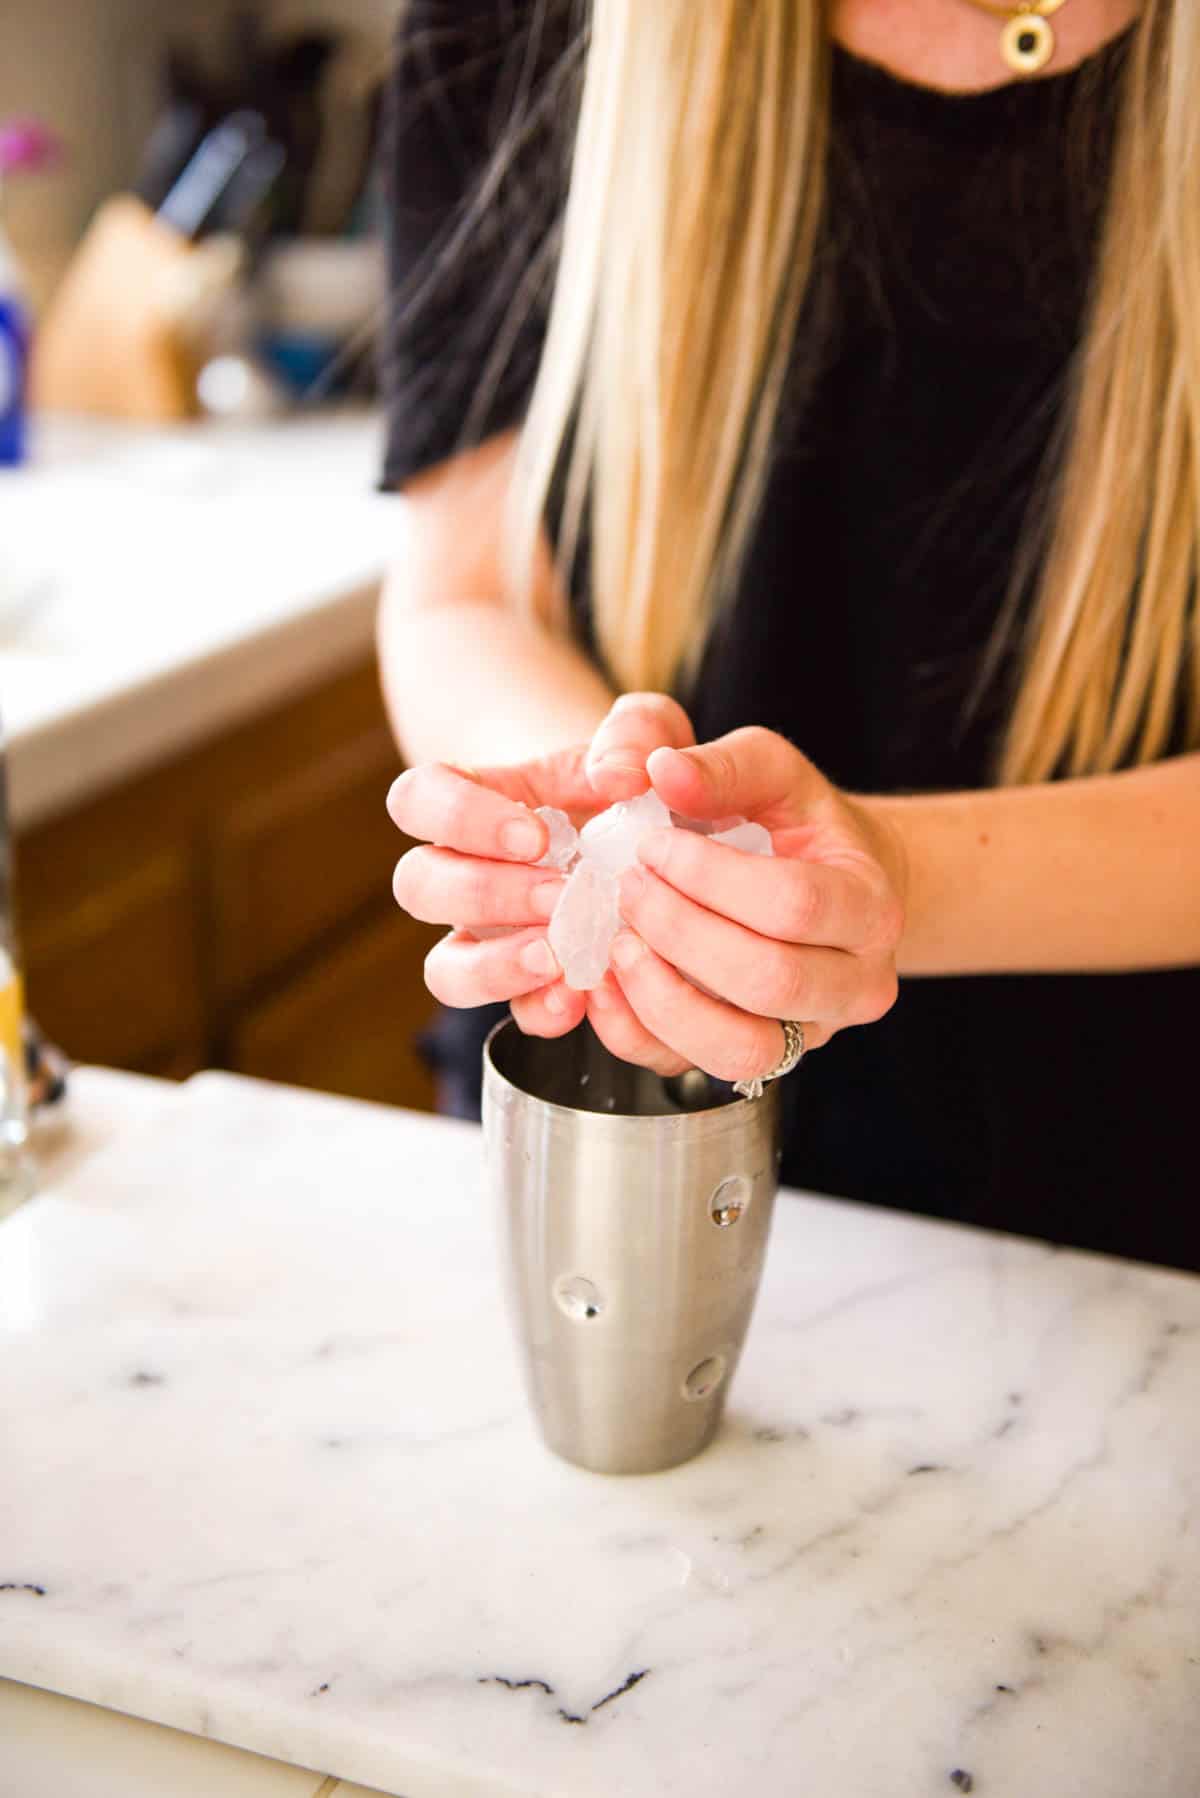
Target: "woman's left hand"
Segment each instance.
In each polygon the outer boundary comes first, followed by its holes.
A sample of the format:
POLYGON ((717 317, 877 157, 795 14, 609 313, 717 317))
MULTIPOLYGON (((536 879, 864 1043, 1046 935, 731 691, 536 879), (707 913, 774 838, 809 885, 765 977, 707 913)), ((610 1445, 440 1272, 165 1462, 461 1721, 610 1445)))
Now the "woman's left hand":
POLYGON ((624 876, 621 897, 625 928, 614 945, 613 968, 587 999, 590 1022, 612 1053, 668 1074, 690 1064, 732 1083, 765 1076, 784 1058, 783 1019, 801 1021, 808 1050, 825 1044, 839 1029, 880 1019, 897 998, 896 949, 902 931, 907 871, 900 839, 864 805, 841 793, 784 737, 751 727, 694 749, 657 748, 645 763, 654 788, 672 811, 701 821, 743 816, 771 830, 775 857, 751 856, 684 830, 655 832, 641 847, 642 867, 624 876))

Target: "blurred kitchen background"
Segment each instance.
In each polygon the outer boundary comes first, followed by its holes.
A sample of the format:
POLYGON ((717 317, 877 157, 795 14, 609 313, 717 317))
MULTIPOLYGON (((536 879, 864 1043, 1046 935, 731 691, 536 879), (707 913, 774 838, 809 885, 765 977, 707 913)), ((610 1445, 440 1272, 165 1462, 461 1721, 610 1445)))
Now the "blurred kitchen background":
POLYGON ((384 795, 399 766, 379 698, 371 635, 379 579, 400 544, 402 501, 376 492, 380 444, 372 360, 382 298, 374 144, 394 0, 5 0, 0 9, 0 121, 36 121, 58 153, 4 180, 1 217, 35 322, 26 458, 0 471, 0 687, 17 888, 17 937, 31 1015, 71 1058, 178 1077, 204 1065, 423 1107, 433 1095, 413 1042, 429 1010, 420 968, 434 934, 404 918, 390 900, 390 872, 402 845, 384 815, 384 795))
POLYGON ((200 107, 192 128, 208 127, 239 106, 263 108, 265 128, 290 151, 290 164, 268 208, 276 231, 337 240, 369 230, 371 203, 361 204, 374 101, 387 61, 395 0, 117 0, 6 0, 0 12, 0 118, 36 116, 64 140, 65 160, 51 177, 14 185, 5 198, 5 217, 37 302, 44 303, 60 279, 97 207, 110 195, 134 188, 144 175, 158 188, 165 172, 178 172, 187 147, 188 103, 200 107), (180 105, 167 107, 173 74, 180 105))

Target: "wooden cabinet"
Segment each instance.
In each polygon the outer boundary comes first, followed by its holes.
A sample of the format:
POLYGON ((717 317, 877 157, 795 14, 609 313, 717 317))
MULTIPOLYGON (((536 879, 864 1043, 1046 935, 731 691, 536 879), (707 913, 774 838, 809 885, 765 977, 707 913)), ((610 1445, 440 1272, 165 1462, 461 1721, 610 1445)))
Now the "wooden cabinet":
POLYGON ((429 998, 421 980, 421 967, 432 933, 397 913, 364 924, 280 988, 243 1009, 231 1026, 225 1063, 239 1072, 377 1100, 432 1104, 432 1088, 416 1050, 416 1036, 429 1018, 429 998))
POLYGON ((178 1077, 205 1065, 417 1107, 432 1105, 432 1085, 414 1050, 414 1038, 432 1010, 422 979, 422 960, 439 933, 403 917, 390 898, 391 871, 404 845, 383 810, 386 792, 400 765, 385 718, 373 666, 364 664, 177 760, 22 835, 17 842, 18 892, 30 1008, 42 1026, 75 1059, 178 1077))

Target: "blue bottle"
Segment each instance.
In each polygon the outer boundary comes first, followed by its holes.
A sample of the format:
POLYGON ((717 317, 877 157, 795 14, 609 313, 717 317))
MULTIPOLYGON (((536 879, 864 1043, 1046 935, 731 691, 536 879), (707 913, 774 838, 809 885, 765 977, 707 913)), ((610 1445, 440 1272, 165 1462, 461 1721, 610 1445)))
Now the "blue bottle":
POLYGON ((27 375, 30 341, 30 325, 16 262, 0 225, 0 467, 16 465, 24 461, 26 452, 26 419, 27 375))

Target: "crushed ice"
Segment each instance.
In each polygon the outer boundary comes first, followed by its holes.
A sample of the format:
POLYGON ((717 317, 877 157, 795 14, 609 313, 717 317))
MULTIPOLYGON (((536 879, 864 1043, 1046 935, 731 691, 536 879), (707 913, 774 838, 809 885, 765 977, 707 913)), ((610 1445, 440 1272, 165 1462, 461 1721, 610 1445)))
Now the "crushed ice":
MULTIPOLYGON (((654 829, 679 828, 710 837, 715 843, 754 855, 774 855, 770 833, 762 826, 739 818, 722 820, 719 831, 711 824, 674 815, 652 789, 635 799, 618 803, 591 818, 578 833, 565 812, 553 807, 539 807, 534 814, 543 820, 548 830, 548 850, 536 865, 562 872, 569 876, 548 926, 548 938, 568 986, 584 992, 600 984, 610 963, 612 943, 621 926, 619 887, 621 875, 637 863, 639 845, 654 829)), ((472 934, 482 941, 513 934, 518 926, 473 927, 472 934)))
POLYGON ((637 863, 640 842, 654 830, 676 827, 711 835, 714 842, 755 855, 773 855, 770 833, 763 827, 740 819, 725 821, 722 831, 673 815, 652 789, 635 799, 616 804, 587 821, 577 838, 577 861, 574 844, 563 860, 551 858, 564 855, 571 827, 564 814, 545 809, 539 811, 551 831, 551 847, 543 863, 571 871, 550 923, 547 937, 563 971, 566 986, 586 991, 600 984, 609 965, 613 940, 620 929, 619 888, 621 875, 637 863), (563 822, 551 826, 551 816, 563 822))

